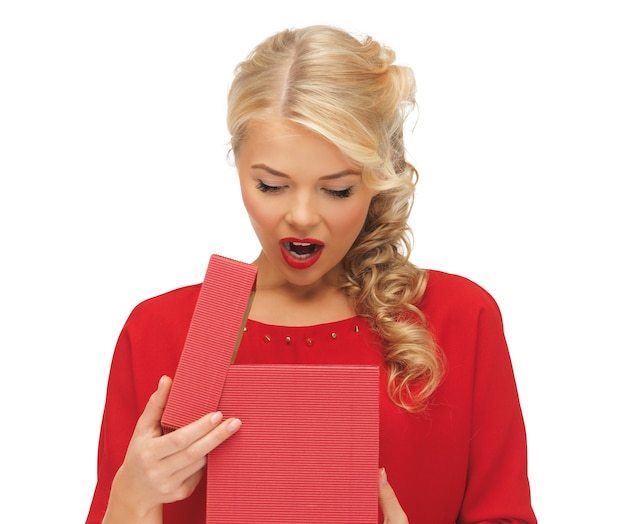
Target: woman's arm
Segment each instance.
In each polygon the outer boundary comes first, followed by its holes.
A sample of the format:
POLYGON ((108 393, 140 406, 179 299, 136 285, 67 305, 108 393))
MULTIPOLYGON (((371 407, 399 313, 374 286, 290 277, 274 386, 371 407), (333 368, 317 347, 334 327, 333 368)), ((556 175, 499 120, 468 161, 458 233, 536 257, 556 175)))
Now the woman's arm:
POLYGON ((473 376, 472 408, 471 419, 472 423, 468 478, 462 510, 458 519, 459 524, 487 523, 504 521, 517 524, 536 524, 536 519, 530 503, 530 491, 527 473, 527 446, 525 429, 513 369, 504 334, 501 315, 497 305, 490 296, 484 303, 479 315, 476 334, 473 376))

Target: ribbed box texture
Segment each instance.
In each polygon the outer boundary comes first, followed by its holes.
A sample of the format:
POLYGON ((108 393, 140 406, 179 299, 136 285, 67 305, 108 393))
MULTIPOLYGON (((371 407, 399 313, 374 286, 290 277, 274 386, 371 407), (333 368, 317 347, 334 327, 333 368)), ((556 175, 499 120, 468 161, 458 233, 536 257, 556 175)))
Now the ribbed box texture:
POLYGON ((238 416, 243 422, 241 430, 209 455, 207 479, 207 522, 220 524, 329 523, 373 524, 377 522, 378 458, 379 419, 378 412, 378 368, 370 366, 240 365, 230 366, 219 407, 225 416, 238 416))

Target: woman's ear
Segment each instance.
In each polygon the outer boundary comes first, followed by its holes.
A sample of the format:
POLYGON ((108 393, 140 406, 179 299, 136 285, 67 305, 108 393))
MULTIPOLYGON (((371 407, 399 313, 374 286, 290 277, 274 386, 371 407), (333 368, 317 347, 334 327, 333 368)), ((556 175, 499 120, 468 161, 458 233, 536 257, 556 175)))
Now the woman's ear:
POLYGON ((236 144, 234 139, 231 139, 230 144, 230 148, 227 153, 227 158, 229 165, 235 166, 236 168, 237 164, 236 144))

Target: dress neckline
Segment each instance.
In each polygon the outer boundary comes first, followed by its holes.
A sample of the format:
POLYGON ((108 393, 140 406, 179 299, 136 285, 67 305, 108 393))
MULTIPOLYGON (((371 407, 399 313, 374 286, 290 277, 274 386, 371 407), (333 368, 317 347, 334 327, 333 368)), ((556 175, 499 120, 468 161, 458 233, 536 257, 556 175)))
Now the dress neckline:
POLYGON ((330 344, 344 343, 349 340, 361 339, 366 334, 370 332, 368 320, 360 316, 329 322, 302 326, 288 326, 269 324, 254 320, 248 319, 244 329, 244 339, 253 344, 260 342, 262 347, 289 348, 293 349, 326 346, 330 344))

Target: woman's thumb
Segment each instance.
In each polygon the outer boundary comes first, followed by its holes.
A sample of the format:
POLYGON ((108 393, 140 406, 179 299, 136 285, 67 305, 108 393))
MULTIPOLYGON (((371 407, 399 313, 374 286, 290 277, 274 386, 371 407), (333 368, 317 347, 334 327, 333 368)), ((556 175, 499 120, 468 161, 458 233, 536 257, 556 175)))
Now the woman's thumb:
POLYGON ((401 506, 392 487, 391 486, 388 481, 385 469, 382 467, 379 471, 379 505, 384 518, 384 524, 408 524, 408 519, 401 506))

